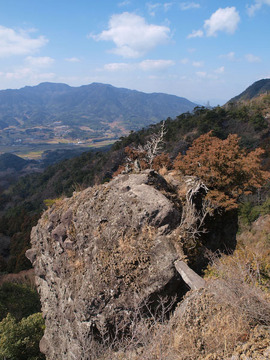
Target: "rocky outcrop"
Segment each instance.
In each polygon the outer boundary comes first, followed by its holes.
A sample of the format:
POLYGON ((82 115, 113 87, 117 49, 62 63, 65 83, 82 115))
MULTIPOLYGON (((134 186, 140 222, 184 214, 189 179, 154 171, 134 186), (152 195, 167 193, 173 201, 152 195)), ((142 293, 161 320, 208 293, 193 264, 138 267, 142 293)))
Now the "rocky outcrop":
MULTIPOLYGON (((103 336, 115 336, 115 331, 121 332, 119 324, 132 320, 134 308, 151 300, 151 304, 155 304, 156 298, 164 296, 175 296, 176 301, 182 295, 185 289, 184 282, 173 265, 176 260, 185 258, 180 226, 182 213, 182 205, 180 193, 181 183, 177 180, 170 184, 162 177, 153 171, 146 171, 138 174, 120 175, 109 183, 74 193, 72 198, 60 200, 44 213, 38 224, 32 231, 32 248, 26 252, 34 267, 36 276, 36 282, 41 298, 43 314, 46 322, 46 330, 40 346, 47 359, 87 359, 91 339, 98 342, 103 336)), ((223 229, 232 225, 223 223, 223 229)))

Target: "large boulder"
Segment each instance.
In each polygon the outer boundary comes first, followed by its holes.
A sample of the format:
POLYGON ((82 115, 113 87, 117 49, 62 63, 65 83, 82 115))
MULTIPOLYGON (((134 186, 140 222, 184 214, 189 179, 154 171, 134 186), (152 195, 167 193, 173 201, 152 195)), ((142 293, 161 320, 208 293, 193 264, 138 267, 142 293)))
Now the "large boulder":
MULTIPOLYGON (((144 312, 143 303, 149 311, 149 306, 155 306, 162 297, 174 297, 176 301, 188 290, 173 263, 177 260, 185 259, 188 253, 183 245, 184 240, 180 225, 184 202, 181 198, 182 180, 167 181, 155 172, 149 170, 138 174, 120 175, 109 183, 89 188, 81 192, 74 193, 73 197, 56 201, 54 205, 44 213, 37 226, 33 228, 31 238, 32 248, 26 252, 35 269, 37 287, 41 297, 42 309, 46 324, 45 334, 40 345, 47 359, 87 359, 90 344, 115 337, 116 333, 121 337, 121 329, 128 330, 124 325, 131 321, 136 308, 144 312)), ((209 230, 209 242, 214 237, 209 230)), ((192 262, 196 265, 196 257, 194 253, 192 262)), ((223 224, 223 229, 233 224, 223 224)))
POLYGON ((167 285, 175 295, 180 288, 181 279, 174 267, 174 262, 181 254, 177 253, 170 235, 180 222, 181 207, 174 200, 175 195, 163 178, 156 173, 148 172, 139 174, 123 175, 105 185, 89 188, 82 192, 74 193, 73 197, 56 202, 49 210, 44 213, 38 224, 32 231, 32 248, 26 253, 34 266, 37 286, 41 297, 42 309, 46 323, 46 331, 41 343, 41 349, 46 355, 47 359, 80 359, 90 336, 97 338, 107 331, 112 331, 117 317, 131 316, 134 305, 147 299, 154 294, 160 294, 167 285))

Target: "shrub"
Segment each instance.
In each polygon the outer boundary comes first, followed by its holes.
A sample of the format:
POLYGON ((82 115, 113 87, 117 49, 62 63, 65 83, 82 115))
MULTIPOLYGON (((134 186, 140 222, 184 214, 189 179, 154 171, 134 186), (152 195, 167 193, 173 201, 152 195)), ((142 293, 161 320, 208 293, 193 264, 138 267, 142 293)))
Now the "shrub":
POLYGON ((215 205, 221 206, 227 210, 232 209, 237 207, 237 201, 241 195, 250 193, 256 189, 262 187, 270 177, 270 173, 262 170, 260 157, 264 152, 262 149, 258 148, 253 151, 248 153, 245 149, 241 149, 239 143, 240 138, 236 135, 230 135, 224 140, 219 139, 210 132, 201 136, 194 141, 191 147, 187 150, 186 155, 179 154, 174 163, 174 167, 179 170, 185 175, 194 175, 200 177, 210 190, 207 195, 208 199, 215 205))
POLYGON ((37 313, 25 318, 18 322, 16 320, 11 314, 8 314, 7 317, 0 322, 0 359, 21 360, 42 360, 46 357, 40 353, 39 348, 39 342, 43 334, 45 328, 43 319, 41 313, 37 313))

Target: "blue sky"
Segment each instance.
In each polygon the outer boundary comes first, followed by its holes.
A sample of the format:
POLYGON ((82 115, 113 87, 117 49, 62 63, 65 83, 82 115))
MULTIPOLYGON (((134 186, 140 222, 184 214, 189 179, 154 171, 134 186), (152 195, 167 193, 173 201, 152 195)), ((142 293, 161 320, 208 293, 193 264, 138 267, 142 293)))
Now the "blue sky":
POLYGON ((66 83, 73 86, 78 86, 95 82, 100 82, 147 92, 163 92, 178 95, 204 104, 209 100, 211 105, 222 104, 242 91, 256 80, 270 77, 270 0, 215 1, 211 0, 177 1, 93 0, 0 0, 0 89, 20 88, 26 85, 34 85, 45 81, 66 83))

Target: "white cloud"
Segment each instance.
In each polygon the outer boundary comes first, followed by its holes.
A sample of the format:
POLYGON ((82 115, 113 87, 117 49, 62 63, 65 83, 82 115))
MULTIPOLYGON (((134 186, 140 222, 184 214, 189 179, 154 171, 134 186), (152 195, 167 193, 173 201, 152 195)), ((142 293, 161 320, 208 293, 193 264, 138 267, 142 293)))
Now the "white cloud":
POLYGON ((247 54, 246 53, 245 58, 248 62, 253 63, 260 62, 261 60, 259 57, 252 54, 247 54))
POLYGON ((187 38, 190 38, 203 37, 203 31, 201 30, 193 30, 192 33, 187 36, 187 38))
POLYGON ((189 60, 188 58, 184 58, 180 60, 180 63, 182 64, 186 64, 190 61, 189 60))
POLYGON ((82 61, 78 58, 76 57, 72 57, 70 58, 66 58, 65 61, 73 63, 77 63, 82 61))
POLYGON ((196 72, 196 74, 198 77, 205 78, 207 75, 207 73, 202 71, 198 72, 196 72))
POLYGON ((181 3, 180 4, 180 9, 184 11, 185 10, 200 8, 200 4, 199 3, 191 2, 183 2, 181 3))
POLYGON ((231 61, 235 60, 235 53, 233 52, 229 52, 229 53, 221 55, 218 57, 223 58, 231 61))
POLYGON ((125 70, 129 70, 133 67, 132 66, 131 64, 123 63, 108 63, 110 64, 105 64, 104 67, 105 70, 115 72, 113 71, 125 70))
POLYGON ((124 1, 123 1, 119 3, 118 4, 119 7, 123 7, 128 5, 132 2, 130 0, 126 0, 124 1))
POLYGON ((136 58, 142 56, 157 46, 166 42, 169 40, 170 29, 165 26, 160 26, 152 24, 147 24, 144 18, 135 14, 125 12, 121 14, 112 15, 109 22, 109 29, 103 31, 97 35, 90 35, 95 41, 113 41, 117 47, 111 52, 126 58, 136 58))
POLYGON ((31 38, 29 34, 32 30, 27 31, 23 30, 16 31, 10 28, 5 27, 0 25, 0 57, 6 57, 14 55, 23 55, 33 53, 38 50, 42 47, 47 44, 48 40, 44 36, 40 36, 36 38, 31 38))
POLYGON ((29 67, 26 67, 22 68, 18 68, 11 72, 2 73, 2 77, 3 76, 7 79, 12 80, 27 79, 27 81, 49 80, 51 80, 55 78, 57 76, 53 73, 40 73, 36 71, 34 71, 30 68, 29 67))
POLYGON ((8 79, 19 79, 23 78, 28 77, 32 74, 32 70, 29 68, 22 68, 15 70, 12 72, 8 72, 3 75, 8 79))
POLYGON ((204 27, 208 36, 216 36, 218 31, 222 31, 227 33, 232 34, 236 31, 240 18, 239 14, 235 7, 227 7, 225 8, 219 8, 216 12, 212 14, 210 18, 204 22, 204 27))
POLYGON ((205 71, 198 71, 200 72, 196 72, 196 74, 199 78, 203 79, 216 80, 218 79, 218 76, 216 74, 204 72, 205 71))
POLYGON ((254 16, 256 11, 260 10, 263 5, 269 5, 270 7, 270 0, 255 0, 255 2, 253 4, 249 6, 247 4, 247 12, 249 16, 254 16))
POLYGON ((195 61, 191 64, 195 67, 203 67, 204 66, 204 62, 202 61, 195 61))
POLYGON ((28 64, 35 67, 46 67, 50 66, 54 63, 54 59, 50 57, 37 57, 29 56, 25 59, 28 64))
POLYGON ((152 60, 148 59, 137 63, 113 63, 105 64, 104 67, 105 70, 113 72, 116 71, 127 71, 139 69, 145 71, 159 71, 164 70, 169 67, 175 65, 175 62, 171 60, 161 60, 163 59, 156 60, 152 60))
POLYGON ((159 3, 146 3, 146 6, 150 15, 153 16, 157 15, 156 14, 156 11, 160 9, 166 12, 170 9, 173 4, 174 3, 169 2, 167 3, 163 3, 165 4, 159 3))
POLYGON ((174 61, 170 60, 143 60, 139 65, 140 68, 145 71, 154 70, 163 70, 175 64, 174 61))
POLYGON ((151 4, 153 3, 147 3, 146 5, 149 13, 151 16, 155 16, 156 14, 156 10, 163 5, 159 3, 151 4))
POLYGON ((174 3, 164 3, 163 5, 165 13, 166 12, 170 9, 173 4, 174 3))
POLYGON ((225 68, 226 67, 222 66, 218 68, 213 71, 217 74, 220 74, 224 73, 225 69, 225 68))
POLYGON ((56 74, 52 72, 48 73, 38 73, 32 74, 32 79, 35 81, 50 81, 56 78, 56 74))

